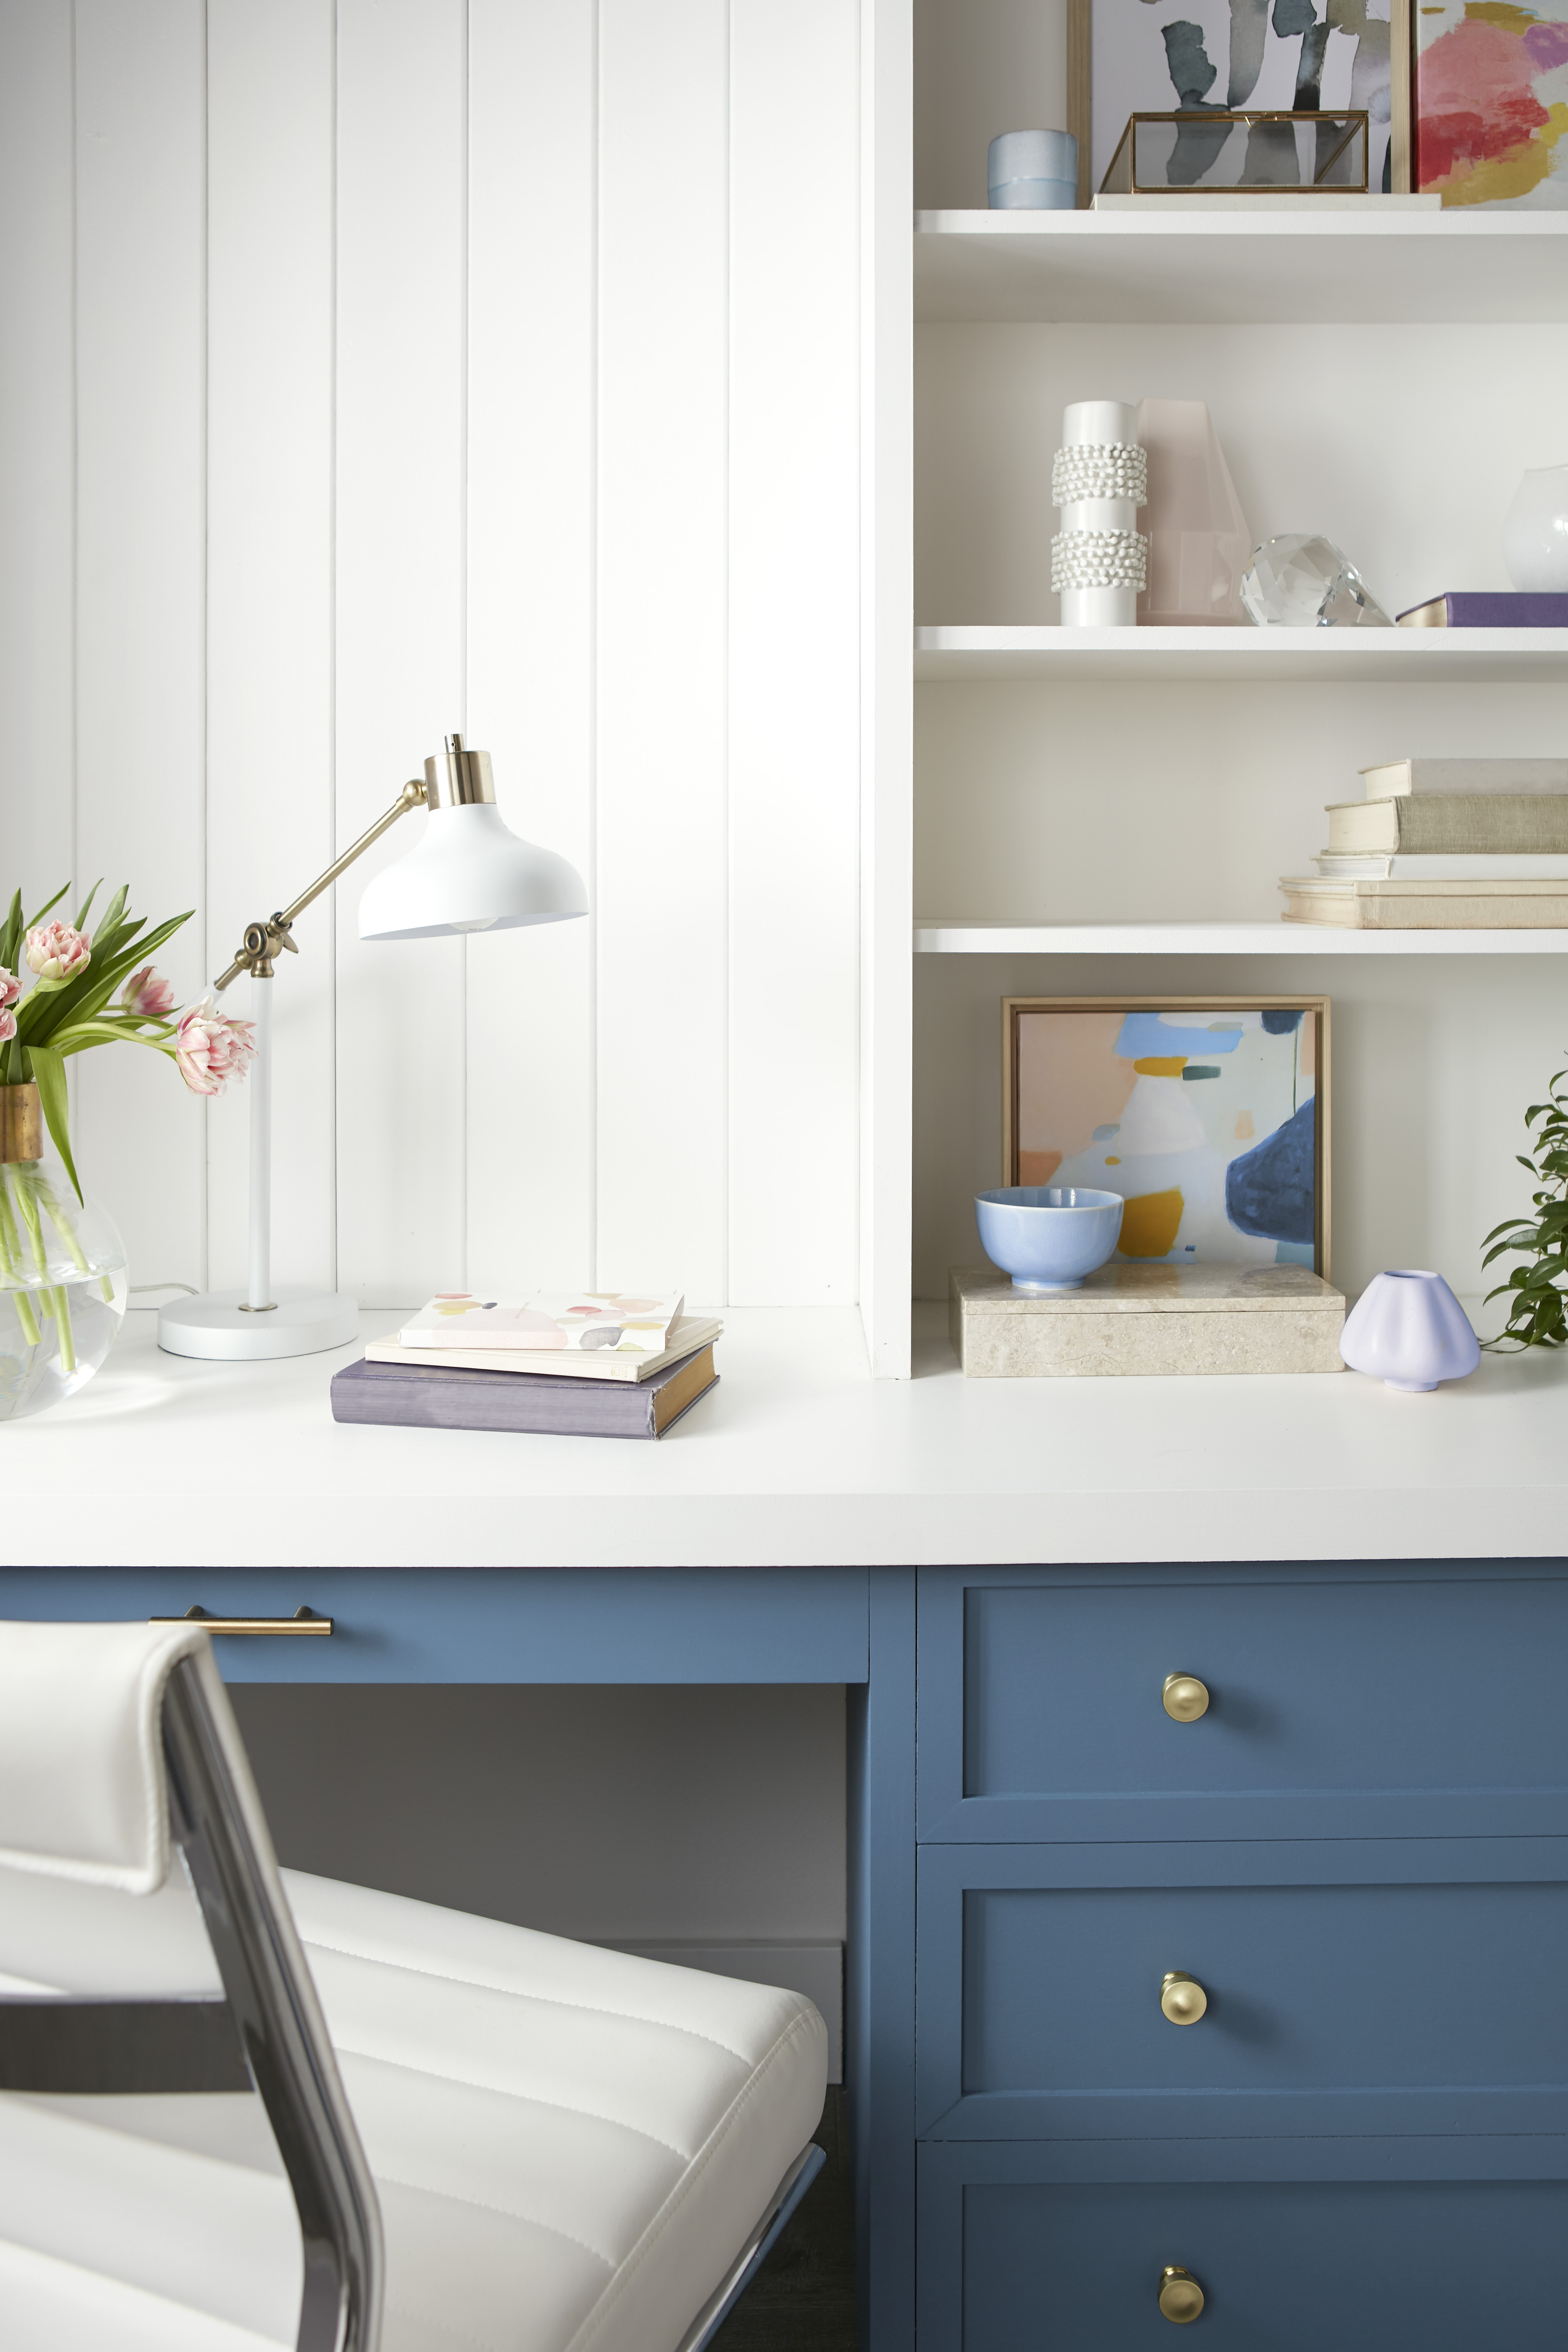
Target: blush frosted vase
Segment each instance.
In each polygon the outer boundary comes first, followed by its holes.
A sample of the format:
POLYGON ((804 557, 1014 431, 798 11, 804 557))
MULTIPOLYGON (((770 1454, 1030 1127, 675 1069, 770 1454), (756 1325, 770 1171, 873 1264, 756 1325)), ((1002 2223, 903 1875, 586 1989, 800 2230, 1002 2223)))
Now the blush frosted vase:
POLYGON ((1399 1391, 1428 1392, 1441 1381, 1467 1377, 1479 1366, 1478 1339, 1460 1304, 1443 1277, 1432 1271, 1405 1269, 1377 1275, 1345 1319, 1339 1348, 1345 1364, 1399 1391))

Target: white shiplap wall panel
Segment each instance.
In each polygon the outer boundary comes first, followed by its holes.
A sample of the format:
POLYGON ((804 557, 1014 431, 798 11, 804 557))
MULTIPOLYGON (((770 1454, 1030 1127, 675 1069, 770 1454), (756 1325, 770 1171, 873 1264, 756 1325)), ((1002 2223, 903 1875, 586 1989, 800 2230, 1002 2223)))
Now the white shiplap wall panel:
POLYGON ((74 820, 73 567, 72 63, 70 0, 4 0, 0 7, 0 315, 6 324, 0 346, 0 729, 6 751, 0 780, 0 877, 5 905, 20 887, 27 913, 45 901, 72 872, 74 820))
MULTIPOLYGON (((492 751, 508 821, 581 863, 595 889, 590 923, 472 941, 360 946, 354 914, 370 873, 416 843, 412 818, 301 929, 278 988, 275 1256, 279 1280, 338 1281, 370 1303, 405 1304, 455 1280, 681 1284, 696 1300, 843 1297, 855 1247, 855 409, 856 0, 0 0, 0 282, 12 331, 0 361, 0 509, 7 524, 0 677, 16 786, 5 802, 11 861, 36 894, 67 864, 129 883, 146 911, 198 910, 163 962, 186 1001, 227 961, 244 920, 279 903, 379 813, 454 725, 492 751)), ((131 1241, 136 1279, 237 1280, 244 1224, 245 1092, 204 1109, 151 1057, 107 1051, 80 1064, 79 1142, 131 1241)))
POLYGON ((849 1303, 857 1297, 858 623, 858 271, 856 245, 858 10, 850 0, 740 0, 731 9, 729 730, 729 1297, 737 1303, 849 1303), (809 614, 811 691, 792 691, 780 663, 809 614))
POLYGON ((723 1298, 726 1280, 726 845, 727 29, 725 0, 602 0, 600 13, 597 963, 597 1272, 600 1284, 682 1287, 693 1301, 723 1298))
MULTIPOLYGON (((340 851, 372 822, 449 731, 464 726, 465 468, 466 10, 462 0, 339 0, 336 828, 340 851)), ((344 884, 338 924, 338 1257, 340 1283, 367 1304, 407 1305, 464 1279, 464 944, 459 940, 361 944, 356 905, 372 873, 414 846, 424 818, 405 818, 344 884)))
MULTIPOLYGON (((205 18, 200 0, 78 0, 75 16, 78 352, 78 865, 86 881, 129 882, 133 908, 153 919, 189 908, 195 917, 157 958, 184 1001, 205 982, 205 18)), ((126 1238, 133 1283, 176 1278, 200 1285, 205 1276, 204 1111, 163 1058, 127 1046, 86 1055, 79 1077, 78 1146, 83 1181, 101 1191, 126 1238)))
MULTIPOLYGON (((225 969, 248 922, 287 903, 332 856, 332 456, 334 33, 332 0, 207 0, 209 98, 208 561, 208 857, 210 964, 225 969)), ((300 919, 298 957, 280 957, 274 1000, 273 1270, 276 1281, 333 1288, 332 907, 322 901, 300 919)), ((247 1090, 237 1087, 208 1111, 212 1280, 220 1288, 246 1281, 247 1090)), ((226 1008, 247 1015, 252 984, 242 977, 225 996, 226 1008)))
POLYGON ((912 986, 909 929, 912 902, 912 253, 909 225, 912 184, 913 57, 910 0, 862 0, 860 197, 858 221, 862 276, 861 625, 861 1030, 860 1301, 874 1375, 908 1378, 910 1360, 912 986))
MULTIPOLYGON (((471 740, 492 753, 500 809, 512 829, 591 870, 594 711, 595 0, 469 0, 468 714, 471 740)), ((468 1280, 491 1288, 569 1287, 593 1281, 592 921, 472 937, 468 945, 468 1280)))

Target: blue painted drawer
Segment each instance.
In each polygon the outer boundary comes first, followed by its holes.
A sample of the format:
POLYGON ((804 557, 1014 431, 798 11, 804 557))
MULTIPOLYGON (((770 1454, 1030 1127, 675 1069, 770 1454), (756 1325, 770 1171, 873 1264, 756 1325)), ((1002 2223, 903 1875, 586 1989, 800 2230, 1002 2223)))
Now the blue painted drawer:
POLYGON ((214 1643, 226 1680, 342 1683, 858 1683, 868 1675, 868 1581, 865 1569, 283 1570, 260 1566, 204 1570, 0 1569, 0 1618, 75 1621, 183 1613, 195 1602, 212 1614, 289 1616, 303 1603, 335 1621, 331 1637, 227 1637, 214 1643))
POLYGON ((1562 1564, 1376 1565, 1359 1568, 922 1570, 920 1622, 919 1828, 928 1841, 1568 1834, 1568 1574, 1562 1564), (1173 1672, 1201 1677, 1212 1697, 1197 1721, 1173 1722, 1163 1705, 1163 1680, 1173 1672))
POLYGON ((984 1849, 924 1848, 919 1863, 918 2128, 926 2135, 970 2139, 1568 2131, 1568 2010, 1561 1983, 1568 1939, 1568 1841, 1534 1839, 984 1849), (1210 2009, 1196 2024, 1174 2025, 1161 2011, 1165 1971, 1184 1970, 1204 1987, 1210 2009))
POLYGON ((1027 2180, 922 2179, 919 2343, 957 2352, 1163 2352, 1177 2337, 1157 2306, 1162 2269, 1176 2263, 1197 2279, 1206 2301, 1187 2342, 1240 2352, 1557 2352, 1563 2336, 1562 2258, 1568 2217, 1568 2185, 1555 2179, 1174 2180, 1150 2179, 1070 2184, 1027 2180))

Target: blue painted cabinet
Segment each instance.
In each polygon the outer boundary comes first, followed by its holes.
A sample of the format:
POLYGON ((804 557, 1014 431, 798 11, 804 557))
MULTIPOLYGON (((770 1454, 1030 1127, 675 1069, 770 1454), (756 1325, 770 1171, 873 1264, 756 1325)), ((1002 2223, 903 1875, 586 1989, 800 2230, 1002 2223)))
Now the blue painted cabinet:
POLYGON ((1205 2294, 1197 2340, 1280 2352, 1332 2342, 1338 2352, 1468 2352, 1483 2342, 1542 2352, 1563 2333, 1552 2280, 1568 2212, 1568 1574, 1561 1562, 921 1571, 919 1607, 916 2131, 920 2145, 918 2340, 922 2352, 1124 2352, 1169 2340, 1158 2294, 1164 2264, 1190 2270, 1205 2294), (1209 1704, 1191 1721, 1165 1709, 1169 1675, 1201 1679, 1209 1704), (1202 1988, 1201 2016, 1176 2023, 1161 2005, 1167 1975, 1202 1988))

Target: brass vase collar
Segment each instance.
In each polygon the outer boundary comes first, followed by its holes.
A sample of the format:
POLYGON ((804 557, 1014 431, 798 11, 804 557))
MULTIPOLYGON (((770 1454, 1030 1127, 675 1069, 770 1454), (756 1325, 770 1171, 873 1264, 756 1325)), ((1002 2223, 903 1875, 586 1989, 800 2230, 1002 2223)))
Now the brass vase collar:
POLYGON ((43 1126, 38 1088, 34 1082, 0 1086, 0 1164, 38 1160, 42 1156, 43 1126))

